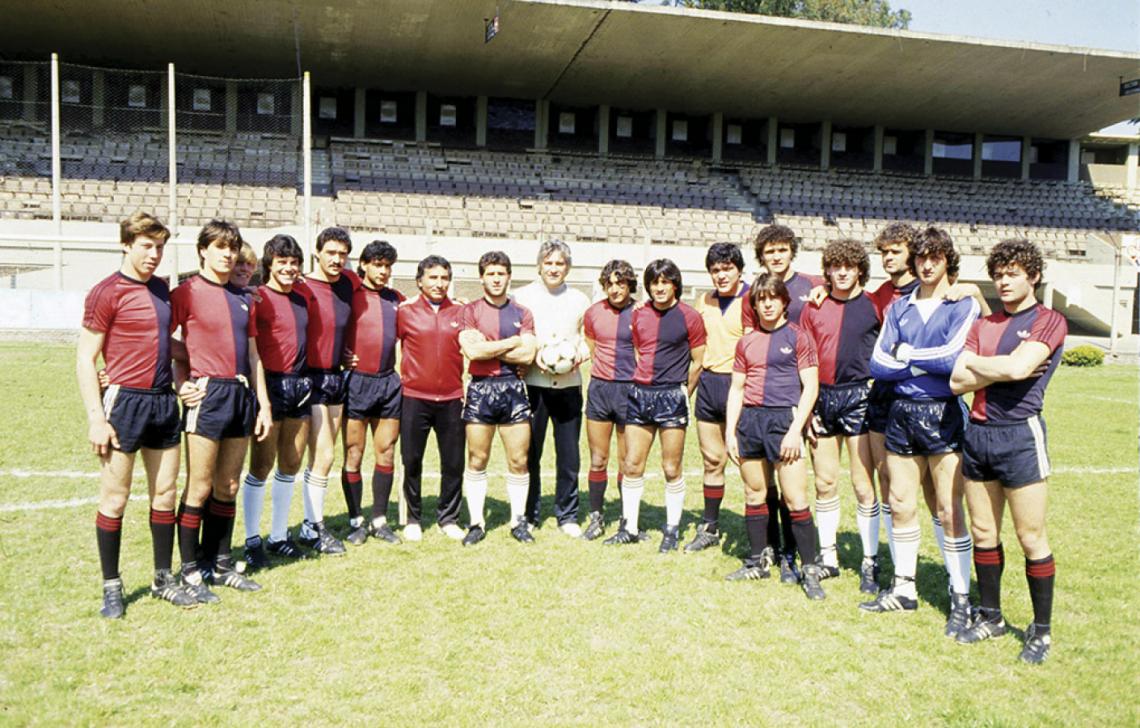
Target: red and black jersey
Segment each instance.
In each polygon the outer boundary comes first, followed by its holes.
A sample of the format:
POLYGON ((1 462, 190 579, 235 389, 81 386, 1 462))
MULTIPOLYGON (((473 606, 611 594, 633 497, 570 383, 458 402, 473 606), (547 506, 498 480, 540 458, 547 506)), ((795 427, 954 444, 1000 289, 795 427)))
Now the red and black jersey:
POLYGON ((800 370, 818 366, 817 354, 812 339, 794 324, 787 323, 770 332, 761 328, 745 334, 737 344, 733 371, 745 374, 744 405, 751 406, 789 407, 797 406, 802 389, 800 370))
POLYGON ((170 291, 165 280, 153 276, 146 282, 135 280, 117 271, 93 287, 85 299, 83 326, 92 331, 104 334, 102 353, 107 375, 112 384, 141 389, 170 387, 173 382, 170 352, 171 314, 170 291))
POLYGON ((900 287, 896 287, 892 280, 888 279, 881 284, 874 292, 867 294, 871 299, 879 311, 881 316, 892 303, 900 298, 908 295, 919 285, 919 281, 915 279, 900 287))
POLYGON ((995 382, 975 392, 969 418, 974 422, 1005 423, 1023 421, 1039 415, 1043 407, 1045 389, 1061 359, 1060 355, 1067 332, 1067 323, 1063 315, 1039 304, 1012 315, 1003 309, 974 322, 966 340, 964 349, 985 357, 1008 355, 1024 342, 1032 341, 1044 344, 1050 349, 1051 362, 1042 375, 1017 381, 995 382))
POLYGON ((699 313, 689 305, 679 301, 675 305, 664 311, 660 311, 651 304, 638 307, 633 314, 632 340, 638 356, 633 382, 649 385, 684 384, 688 381, 692 349, 705 345, 706 332, 703 320, 699 313))
MULTIPOLYGON (((811 290, 817 287, 824 286, 826 282, 822 277, 797 272, 784 282, 790 296, 790 301, 786 310, 787 319, 791 323, 798 324, 802 315, 802 311, 809 298, 811 290)), ((746 298, 742 314, 744 328, 760 329, 759 319, 749 299, 746 298)))
POLYGON ((191 377, 231 378, 250 376, 249 355, 249 339, 256 336, 256 313, 251 294, 247 291, 228 284, 213 283, 199 274, 183 282, 171 294, 172 326, 182 328, 182 337, 188 352, 191 377))
POLYGON ((462 326, 463 306, 449 299, 444 299, 437 308, 426 298, 419 296, 401 305, 397 314, 396 331, 402 347, 401 374, 404 396, 434 401, 459 400, 463 395, 463 358, 458 339, 462 326))
POLYGON ((843 301, 829 296, 818 306, 806 306, 801 314, 800 327, 812 340, 817 351, 819 362, 819 380, 822 385, 833 385, 863 382, 870 379, 869 363, 881 327, 882 313, 867 294, 861 292, 856 296, 843 301))
POLYGON ((298 374, 305 368, 308 316, 308 299, 296 290, 284 293, 263 285, 257 289, 260 300, 256 307, 256 342, 259 355, 267 372, 279 374, 298 374))
POLYGON ((347 349, 358 356, 357 371, 370 374, 385 373, 393 370, 395 366, 397 333, 396 323, 398 307, 407 298, 400 292, 388 287, 378 290, 361 285, 353 294, 351 315, 348 323, 346 343, 347 349))
POLYGON ((591 378, 608 381, 632 381, 636 365, 632 336, 632 326, 634 307, 632 301, 620 310, 613 307, 608 300, 604 299, 591 305, 584 314, 583 324, 586 337, 595 342, 590 374, 591 378))
MULTIPOLYGON (((494 306, 485 297, 464 306, 461 328, 477 330, 489 341, 502 340, 515 335, 534 334, 534 321, 530 310, 519 304, 511 297, 501 306, 494 306)), ((498 359, 470 360, 469 372, 472 376, 487 377, 521 375, 523 368, 503 363, 498 359)))
POLYGON ((329 370, 339 368, 343 357, 346 331, 351 315, 354 290, 361 285, 360 277, 350 271, 344 271, 334 283, 308 278, 294 285, 294 289, 308 298, 307 367, 314 369, 329 370))

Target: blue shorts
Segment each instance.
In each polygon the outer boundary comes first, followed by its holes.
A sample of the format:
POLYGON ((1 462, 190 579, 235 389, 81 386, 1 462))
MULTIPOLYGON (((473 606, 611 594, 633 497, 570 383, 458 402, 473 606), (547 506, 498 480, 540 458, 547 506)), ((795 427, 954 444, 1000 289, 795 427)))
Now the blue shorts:
POLYGON ((213 440, 248 437, 252 434, 257 405, 255 395, 247 383, 239 379, 201 377, 197 381, 198 386, 206 388, 206 396, 199 404, 184 409, 184 428, 186 433, 198 435, 213 440))
POLYGON ((310 417, 310 400, 312 383, 308 376, 301 374, 278 373, 266 372, 266 382, 271 408, 272 421, 280 421, 284 419, 302 419, 310 417))
POLYGON ((780 459, 781 444, 794 419, 791 407, 747 406, 742 408, 741 415, 736 428, 737 444, 739 454, 742 459, 762 459, 777 463, 780 459))
POLYGON ((627 409, 627 424, 632 425, 651 426, 663 429, 685 429, 688 424, 688 393, 685 385, 679 384, 647 385, 635 383, 630 386, 627 409))
POLYGON ((728 393, 731 385, 731 373, 718 373, 707 370, 702 370, 699 375, 694 412, 697 421, 721 424, 725 423, 728 393))
POLYGON ((854 436, 865 434, 868 430, 868 410, 870 391, 869 381, 838 385, 821 385, 814 411, 815 417, 813 424, 816 433, 819 437, 854 436))
POLYGON ((867 419, 868 431, 885 434, 889 418, 890 406, 896 398, 894 391, 893 384, 875 381, 872 385, 868 398, 867 419))
POLYGON ((980 482, 997 480, 1005 487, 1014 488, 1045 480, 1051 471, 1047 451, 1047 441, 1044 421, 1039 415, 1031 419, 1009 423, 980 423, 971 421, 966 428, 962 449, 962 472, 967 479, 980 482))
POLYGON ((319 405, 336 406, 345 404, 347 389, 346 384, 347 372, 336 369, 331 370, 311 369, 305 373, 311 380, 312 387, 310 399, 310 405, 319 405))
POLYGON ((532 414, 525 382, 513 374, 500 377, 473 378, 468 385, 462 418, 466 423, 494 425, 508 425, 527 422, 532 414))
POLYGON ((591 378, 588 386, 585 412, 587 420, 602 422, 611 422, 621 426, 626 425, 629 393, 633 383, 626 381, 610 381, 591 378))
POLYGON ((135 453, 141 448, 161 450, 177 446, 181 438, 182 427, 178 411, 178 401, 173 389, 143 389, 111 385, 104 393, 103 399, 104 413, 109 424, 114 428, 119 444, 118 450, 125 453, 135 453))
POLYGON ((394 370, 378 374, 372 374, 353 371, 348 375, 347 396, 347 418, 355 420, 390 419, 399 419, 402 407, 402 385, 399 375, 394 370))
POLYGON ((959 397, 946 400, 926 400, 896 399, 891 406, 886 433, 886 448, 888 452, 909 456, 919 456, 955 452, 961 449, 965 418, 963 406, 959 397))

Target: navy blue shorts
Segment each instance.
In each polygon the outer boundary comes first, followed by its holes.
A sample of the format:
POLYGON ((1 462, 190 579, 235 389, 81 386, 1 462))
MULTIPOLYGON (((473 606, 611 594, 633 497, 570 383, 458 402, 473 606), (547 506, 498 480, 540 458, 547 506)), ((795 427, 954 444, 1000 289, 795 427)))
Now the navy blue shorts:
POLYGON ((527 422, 532 414, 525 382, 514 375, 499 377, 472 378, 468 386, 462 417, 465 422, 476 424, 499 425, 508 425, 527 422))
POLYGON ((1041 416, 1030 419, 1011 423, 979 423, 971 421, 966 427, 962 449, 962 472, 967 479, 980 482, 997 480, 1005 487, 1016 488, 1047 479, 1050 472, 1045 424, 1041 416))
POLYGON ((336 406, 345 404, 347 391, 346 380, 348 373, 338 369, 330 370, 310 369, 305 373, 311 381, 311 388, 310 405, 319 405, 336 406))
POLYGON ((634 383, 630 386, 627 409, 627 424, 656 427, 666 429, 686 428, 688 424, 688 394, 686 386, 681 384, 647 385, 634 383))
POLYGON ((107 421, 114 429, 119 442, 118 450, 125 453, 135 453, 141 448, 160 450, 176 446, 180 443, 182 427, 179 415, 177 397, 172 388, 158 389, 142 389, 112 385, 104 392, 103 401, 104 411, 107 421))
POLYGON ((763 459, 772 462, 780 461, 781 444, 794 419, 792 407, 747 406, 742 408, 741 415, 736 428, 737 444, 739 454, 742 459, 763 459))
POLYGON ((402 384, 399 376, 394 370, 378 374, 372 374, 353 371, 349 374, 347 389, 347 418, 355 420, 388 419, 399 419, 402 407, 402 384))
POLYGON ((868 409, 870 393, 870 385, 868 381, 833 386, 821 385, 814 411, 815 416, 813 425, 818 437, 853 436, 865 434, 868 430, 868 409))
POLYGON ((885 433, 888 423, 891 404, 896 399, 892 383, 874 382, 869 395, 867 413, 867 423, 869 432, 885 433))
POLYGON ((276 422, 285 419, 302 419, 310 417, 310 400, 312 384, 308 376, 301 374, 278 373, 266 372, 266 381, 271 408, 272 419, 276 422))
POLYGON ((891 406, 886 433, 886 448, 888 452, 909 456, 919 456, 955 452, 961 449, 965 418, 961 399, 953 398, 948 400, 926 400, 896 399, 891 406))
POLYGON ((721 424, 725 423, 728 393, 731 385, 731 373, 718 373, 707 370, 702 370, 699 375, 694 412, 697 421, 721 424))
POLYGON ((587 420, 602 422, 611 422, 621 426, 626 425, 629 393, 633 383, 626 381, 610 381, 591 378, 588 387, 585 411, 587 420))
POLYGON ((213 440, 248 437, 252 434, 257 405, 255 394, 243 380, 202 377, 197 380, 199 387, 206 386, 206 396, 199 404, 184 410, 184 430, 189 434, 195 434, 213 440))

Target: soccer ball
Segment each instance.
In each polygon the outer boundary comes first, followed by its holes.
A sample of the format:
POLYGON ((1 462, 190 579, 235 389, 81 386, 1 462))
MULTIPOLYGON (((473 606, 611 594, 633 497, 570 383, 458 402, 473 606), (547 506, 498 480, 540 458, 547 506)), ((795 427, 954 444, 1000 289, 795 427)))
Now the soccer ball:
POLYGON ((558 374, 565 374, 573 369, 578 347, 576 338, 567 338, 553 335, 543 343, 538 353, 539 362, 548 370, 558 374))

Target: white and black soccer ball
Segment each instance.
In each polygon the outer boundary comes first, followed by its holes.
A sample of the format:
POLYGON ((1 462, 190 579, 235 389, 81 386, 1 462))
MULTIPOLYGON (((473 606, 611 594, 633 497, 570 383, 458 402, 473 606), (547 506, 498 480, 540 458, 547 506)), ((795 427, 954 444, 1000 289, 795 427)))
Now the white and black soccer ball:
POLYGON ((567 373, 573 369, 578 349, 577 337, 569 338, 556 335, 551 335, 540 348, 537 357, 544 368, 557 374, 567 373))

